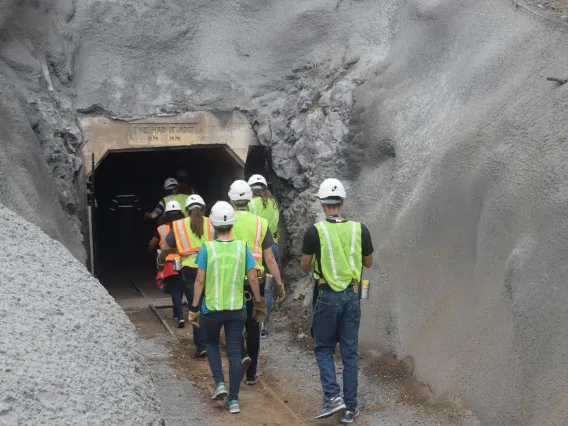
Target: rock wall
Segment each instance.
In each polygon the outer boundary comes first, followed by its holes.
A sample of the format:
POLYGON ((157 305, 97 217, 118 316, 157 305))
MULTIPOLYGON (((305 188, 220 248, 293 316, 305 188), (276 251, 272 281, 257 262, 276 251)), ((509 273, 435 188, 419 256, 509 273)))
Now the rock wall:
POLYGON ((38 225, 50 236, 63 242, 78 259, 84 260, 86 256, 82 241, 79 218, 80 200, 78 185, 82 178, 81 135, 76 123, 76 114, 73 104, 74 93, 70 85, 72 79, 75 39, 69 23, 74 13, 74 4, 72 0, 19 2, 4 0, 0 2, 0 119, 0 202, 30 221, 38 225))

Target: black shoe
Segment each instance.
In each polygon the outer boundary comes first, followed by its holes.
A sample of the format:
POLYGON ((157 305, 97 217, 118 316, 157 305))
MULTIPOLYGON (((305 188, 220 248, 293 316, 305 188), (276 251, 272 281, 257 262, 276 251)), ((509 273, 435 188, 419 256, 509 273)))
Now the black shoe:
POLYGON ((247 374, 246 377, 246 384, 248 385, 252 385, 256 384, 259 380, 259 376, 256 374, 247 374))
POLYGON ((194 358, 205 358, 207 355, 207 353, 205 349, 197 349, 194 355, 194 358))
POLYGON ((178 328, 184 328, 185 326, 185 321, 183 319, 179 319, 181 320, 178 320, 178 328))
POLYGON ((251 365, 252 364, 252 360, 248 355, 242 358, 242 368, 241 381, 242 381, 248 369, 251 365))

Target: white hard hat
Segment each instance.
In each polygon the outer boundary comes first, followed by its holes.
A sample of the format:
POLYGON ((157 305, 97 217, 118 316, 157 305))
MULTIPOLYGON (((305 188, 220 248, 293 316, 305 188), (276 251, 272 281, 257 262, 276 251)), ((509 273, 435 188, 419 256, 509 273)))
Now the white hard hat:
MULTIPOLYGON (((333 197, 337 197, 342 199, 346 199, 346 192, 342 183, 337 179, 333 178, 329 178, 324 180, 320 186, 318 193, 318 198, 323 202, 326 198, 333 197)), ((335 200, 330 200, 334 205, 337 201, 335 200)))
POLYGON ((232 206, 228 203, 224 201, 219 201, 211 208, 210 218, 211 224, 216 227, 227 225, 233 225, 236 221, 236 215, 234 210, 232 206))
POLYGON ((179 185, 178 181, 174 178, 170 177, 166 179, 164 183, 164 189, 167 190, 175 188, 177 188, 179 185))
POLYGON ((165 208, 165 212, 176 211, 182 211, 180 203, 177 201, 173 200, 167 202, 165 208))
POLYGON ((251 189, 249 185, 246 181, 242 180, 236 180, 231 186, 228 195, 231 201, 250 201, 253 195, 251 189))
POLYGON ((261 175, 260 174, 256 174, 254 175, 253 175, 249 178, 248 183, 250 186, 252 188, 256 186, 262 186, 267 187, 267 182, 265 178, 261 175))
POLYGON ((202 197, 196 194, 191 194, 193 195, 188 196, 186 200, 185 207, 188 208, 193 208, 199 206, 205 207, 205 203, 202 197))

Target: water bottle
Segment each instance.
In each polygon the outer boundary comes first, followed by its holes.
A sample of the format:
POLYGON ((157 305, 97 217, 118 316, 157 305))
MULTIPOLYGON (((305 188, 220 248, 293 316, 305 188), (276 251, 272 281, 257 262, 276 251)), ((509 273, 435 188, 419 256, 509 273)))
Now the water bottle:
POLYGON ((361 283, 361 299, 368 299, 369 297, 369 291, 370 289, 368 280, 362 280, 361 283))
POLYGON ((267 290, 269 291, 273 289, 275 280, 274 279, 273 275, 269 274, 266 274, 265 277, 265 291, 267 290))

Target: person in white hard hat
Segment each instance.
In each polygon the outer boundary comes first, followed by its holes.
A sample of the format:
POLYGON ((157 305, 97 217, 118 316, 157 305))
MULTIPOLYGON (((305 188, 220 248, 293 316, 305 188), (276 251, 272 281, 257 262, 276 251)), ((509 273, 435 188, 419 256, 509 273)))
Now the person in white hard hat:
MULTIPOLYGON (((172 223, 172 229, 164 239, 165 243, 165 247, 162 251, 158 260, 160 265, 166 260, 169 253, 177 253, 181 258, 181 275, 187 300, 189 305, 193 299, 195 282, 198 270, 197 271, 196 257, 199 250, 204 243, 212 240, 213 231, 211 226, 210 219, 205 216, 206 205, 202 197, 196 194, 192 194, 187 199, 185 204, 186 218, 182 218, 172 223)), ((205 340, 205 336, 203 330, 195 327, 193 329, 193 337, 196 348, 195 358, 206 357, 205 340)))
MULTIPOLYGON (((265 263, 275 282, 274 293, 277 303, 283 301, 285 297, 284 285, 281 279, 279 268, 272 250, 274 242, 271 231, 266 220, 248 211, 248 205, 252 198, 252 190, 245 180, 236 180, 231 186, 228 194, 232 204, 236 211, 237 220, 232 230, 234 239, 246 241, 256 261, 256 269, 261 291, 264 295, 265 277, 265 263)), ((246 384, 253 385, 257 383, 259 379, 257 371, 260 349, 260 325, 253 317, 252 313, 255 302, 247 301, 247 319, 245 326, 247 332, 246 347, 243 343, 243 374, 246 374, 246 384)), ((250 292, 249 284, 245 281, 245 290, 250 292)))
POLYGON ((352 423, 354 418, 359 415, 357 398, 358 382, 358 338, 361 312, 359 291, 363 266, 370 268, 372 263, 373 246, 368 228, 357 222, 348 220, 341 214, 346 194, 343 184, 338 179, 326 179, 321 184, 318 194, 326 219, 309 228, 304 237, 303 246, 302 271, 309 272, 314 262, 314 276, 316 283, 314 295, 315 306, 312 318, 315 356, 318 364, 324 396, 323 406, 315 415, 316 419, 328 417, 337 412, 344 411, 340 420, 344 423, 352 423), (337 382, 334 359, 335 347, 339 343, 343 366, 343 399, 340 395, 340 388, 337 382))
POLYGON ((245 241, 234 239, 231 232, 237 218, 233 207, 226 202, 220 201, 212 207, 210 218, 216 234, 216 240, 204 243, 197 256, 198 273, 195 284, 195 291, 189 317, 192 324, 199 326, 200 319, 205 329, 206 337, 207 356, 215 383, 212 399, 217 400, 225 399, 225 406, 232 414, 240 412, 238 397, 242 378, 241 347, 242 332, 247 314, 244 301, 245 295, 244 280, 247 276, 254 305, 251 315, 259 322, 263 321, 266 315, 266 306, 261 294, 255 268, 256 262, 245 241), (220 330, 224 327, 226 348, 229 361, 229 391, 225 384, 219 347, 220 330))
POLYGON ((170 177, 165 180, 164 185, 164 189, 167 195, 159 201, 156 207, 152 212, 144 214, 147 219, 155 219, 162 215, 165 210, 165 206, 168 201, 176 201, 182 206, 184 206, 188 195, 180 194, 178 193, 179 185, 178 181, 174 177, 170 177))
MULTIPOLYGON (((253 199, 248 203, 249 211, 267 220, 274 242, 272 249, 274 256, 278 265, 280 265, 280 255, 278 243, 279 236, 278 232, 279 226, 279 204, 268 188, 267 180, 261 174, 254 174, 249 178, 248 183, 251 188, 253 193, 253 199)), ((261 338, 268 338, 268 324, 272 307, 274 289, 265 289, 264 295, 268 310, 267 320, 261 326, 261 338)))
MULTIPOLYGON (((171 267, 167 268, 168 275, 163 278, 164 285, 162 289, 165 293, 171 294, 173 307, 173 313, 177 326, 181 328, 185 326, 182 305, 182 301, 184 290, 182 279, 179 273, 175 272, 172 263, 174 259, 178 259, 179 255, 175 253, 171 253, 164 257, 164 263, 169 263, 171 267)), ((161 251, 167 247, 165 241, 167 236, 171 230, 172 222, 182 219, 184 217, 180 204, 176 201, 170 201, 166 204, 164 213, 159 220, 160 223, 153 237, 148 246, 148 252, 155 251, 158 246, 161 251)), ((188 294, 186 290, 186 298, 188 294)))

